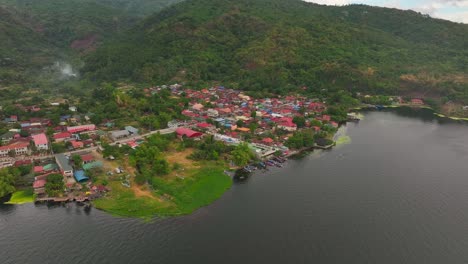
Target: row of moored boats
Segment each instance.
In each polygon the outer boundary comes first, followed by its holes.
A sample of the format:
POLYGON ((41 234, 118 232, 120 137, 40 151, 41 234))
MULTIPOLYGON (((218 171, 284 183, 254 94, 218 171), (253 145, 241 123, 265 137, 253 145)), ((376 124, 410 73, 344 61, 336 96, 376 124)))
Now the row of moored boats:
POLYGON ((243 167, 243 170, 250 173, 258 169, 266 169, 270 166, 271 167, 277 167, 281 168, 283 167, 283 163, 287 161, 287 159, 283 157, 275 157, 265 161, 254 164, 246 165, 248 166, 243 167))

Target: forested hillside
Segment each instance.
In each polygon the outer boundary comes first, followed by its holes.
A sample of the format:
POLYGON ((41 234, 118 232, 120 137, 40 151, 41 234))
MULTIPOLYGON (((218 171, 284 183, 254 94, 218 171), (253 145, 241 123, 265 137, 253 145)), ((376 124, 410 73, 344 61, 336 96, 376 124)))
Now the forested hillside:
POLYGON ((39 0, 0 0, 0 66, 0 85, 17 84, 24 84, 38 77, 38 73, 56 61, 65 60, 76 60, 77 55, 86 54, 98 47, 103 41, 127 30, 141 20, 144 15, 155 12, 178 0, 39 0))
POLYGON ((122 79, 146 83, 162 83, 170 81, 189 81, 201 83, 216 81, 236 87, 258 91, 271 91, 283 93, 305 85, 316 92, 322 89, 342 89, 380 93, 407 93, 451 97, 468 102, 468 25, 439 20, 411 11, 355 5, 341 7, 317 5, 296 0, 190 0, 168 8, 148 18, 118 39, 100 48, 87 58, 83 73, 94 81, 112 81, 122 79))
POLYGON ((30 75, 38 74, 36 70, 43 66, 52 63, 54 54, 58 51, 54 46, 50 44, 44 36, 36 31, 34 23, 19 19, 9 10, 0 7, 0 83, 13 82, 21 83, 30 80, 30 75))

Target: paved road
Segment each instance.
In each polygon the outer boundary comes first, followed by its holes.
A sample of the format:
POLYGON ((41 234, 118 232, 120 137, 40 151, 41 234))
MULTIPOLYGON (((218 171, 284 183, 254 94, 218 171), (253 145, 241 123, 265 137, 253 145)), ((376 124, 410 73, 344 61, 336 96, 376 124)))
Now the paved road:
POLYGON ((114 142, 109 145, 112 145, 121 144, 136 140, 142 139, 157 133, 163 134, 167 134, 174 133, 176 130, 176 128, 168 128, 164 129, 153 131, 150 132, 145 134, 119 140, 114 142))
MULTIPOLYGON (((177 128, 165 128, 167 129, 155 130, 157 131, 152 131, 148 133, 137 136, 116 141, 110 144, 111 145, 122 144, 132 141, 136 140, 143 139, 154 134, 160 133, 161 134, 167 134, 174 133, 176 129, 177 128)), ((0 168, 2 167, 2 163, 5 162, 9 162, 14 163, 15 161, 29 159, 40 160, 54 158, 54 155, 48 155, 29 156, 23 157, 17 157, 13 158, 9 157, 1 159, 0 160, 0 168)), ((95 147, 91 147, 67 152, 64 154, 73 154, 77 153, 91 151, 99 149, 96 145, 95 147)))

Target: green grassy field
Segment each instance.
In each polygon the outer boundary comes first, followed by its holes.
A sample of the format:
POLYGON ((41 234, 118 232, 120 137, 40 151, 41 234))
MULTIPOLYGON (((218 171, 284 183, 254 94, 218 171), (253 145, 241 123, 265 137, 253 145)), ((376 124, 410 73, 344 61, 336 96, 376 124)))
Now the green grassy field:
POLYGON ((27 189, 29 190, 22 190, 14 192, 11 198, 7 203, 8 204, 19 204, 30 203, 34 202, 34 194, 32 189, 27 189))
POLYGON ((198 169, 194 169, 187 172, 187 177, 181 178, 177 178, 154 177, 152 185, 154 190, 147 194, 137 196, 133 190, 129 188, 123 187, 119 181, 110 182, 109 186, 113 189, 106 197, 93 201, 94 206, 117 216, 134 217, 146 219, 150 219, 155 216, 172 216, 188 214, 201 207, 208 205, 221 197, 223 193, 231 187, 232 181, 228 176, 224 174, 222 166, 212 165, 209 164, 198 169))

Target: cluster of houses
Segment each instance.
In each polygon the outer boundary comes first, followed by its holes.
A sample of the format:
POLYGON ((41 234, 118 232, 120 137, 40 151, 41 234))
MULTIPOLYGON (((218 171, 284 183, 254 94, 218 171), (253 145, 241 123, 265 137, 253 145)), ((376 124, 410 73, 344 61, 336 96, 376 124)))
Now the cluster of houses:
POLYGON ((31 136, 23 137, 19 134, 19 131, 12 130, 14 131, 9 131, 1 136, 2 146, 0 146, 0 157, 15 156, 29 155, 33 152, 46 152, 50 149, 49 142, 47 137, 44 133, 36 134, 31 136))
POLYGON ((60 174, 63 176, 67 194, 68 193, 81 191, 83 187, 82 184, 88 182, 90 185, 90 194, 95 194, 92 189, 96 189, 101 191, 104 189, 100 186, 93 186, 91 182, 89 182, 88 171, 94 168, 101 168, 104 164, 100 161, 96 160, 94 156, 90 153, 85 152, 85 153, 78 154, 81 158, 81 164, 73 164, 73 161, 71 157, 64 154, 56 154, 53 159, 42 161, 42 164, 37 164, 32 168, 35 175, 33 185, 34 193, 38 195, 38 197, 46 196, 45 190, 45 186, 47 182, 47 177, 51 174, 60 174))
POLYGON ((169 126, 184 126, 183 131, 179 128, 176 132, 179 136, 196 137, 202 136, 200 132, 218 134, 218 138, 228 138, 232 141, 241 140, 246 133, 252 133, 263 139, 251 139, 252 143, 274 146, 282 146, 287 136, 272 138, 266 135, 280 131, 293 132, 299 129, 293 118, 299 115, 307 120, 305 126, 312 127, 316 131, 320 131, 323 127, 311 125, 310 120, 317 120, 323 125, 338 127, 338 123, 333 121, 329 115, 324 114, 327 107, 325 103, 303 97, 291 96, 276 98, 255 99, 239 91, 222 87, 213 87, 209 89, 196 90, 173 88, 172 93, 179 96, 184 96, 190 100, 189 107, 181 112, 188 120, 181 124, 169 124, 169 126))

